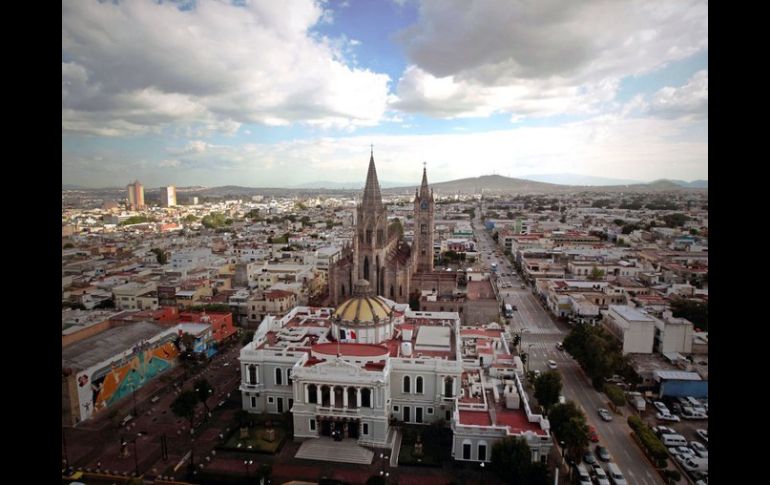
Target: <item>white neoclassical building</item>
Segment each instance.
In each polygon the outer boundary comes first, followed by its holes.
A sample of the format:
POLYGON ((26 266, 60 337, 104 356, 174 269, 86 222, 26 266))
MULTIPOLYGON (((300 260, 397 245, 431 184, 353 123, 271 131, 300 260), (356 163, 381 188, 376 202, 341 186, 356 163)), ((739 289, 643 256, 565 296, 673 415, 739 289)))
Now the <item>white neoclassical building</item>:
POLYGON ((292 413, 295 439, 315 438, 336 432, 346 439, 355 439, 361 446, 392 447, 392 423, 428 424, 441 420, 453 429, 454 436, 453 457, 458 460, 489 461, 493 443, 507 435, 525 436, 533 450, 533 460, 546 455, 551 445, 547 419, 531 413, 520 380, 521 362, 510 354, 503 332, 496 323, 484 326, 462 326, 456 312, 414 312, 406 305, 373 295, 367 281, 361 280, 355 284, 354 296, 335 309, 296 307, 280 319, 267 316, 255 334, 253 341, 240 350, 243 408, 252 413, 292 413))

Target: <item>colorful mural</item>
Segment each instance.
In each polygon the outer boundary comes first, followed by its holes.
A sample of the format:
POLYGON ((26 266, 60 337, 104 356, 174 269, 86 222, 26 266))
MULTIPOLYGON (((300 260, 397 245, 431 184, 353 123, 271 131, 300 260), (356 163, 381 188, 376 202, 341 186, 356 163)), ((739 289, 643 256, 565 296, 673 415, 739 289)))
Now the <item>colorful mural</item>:
MULTIPOLYGON (((95 411, 108 407, 142 387, 144 384, 171 367, 179 352, 171 337, 159 344, 152 345, 147 342, 138 345, 133 348, 131 353, 124 358, 113 362, 108 366, 94 372, 91 377, 91 387, 92 393, 90 407, 95 411)), ((87 376, 81 376, 81 386, 86 385, 88 380, 87 376)))

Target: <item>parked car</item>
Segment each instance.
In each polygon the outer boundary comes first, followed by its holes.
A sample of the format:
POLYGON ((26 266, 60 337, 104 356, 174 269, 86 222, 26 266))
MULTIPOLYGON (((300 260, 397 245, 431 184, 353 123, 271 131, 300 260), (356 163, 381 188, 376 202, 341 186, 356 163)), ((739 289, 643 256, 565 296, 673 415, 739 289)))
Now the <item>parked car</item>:
POLYGON ((613 419, 610 413, 607 409, 601 408, 597 410, 598 414, 604 421, 609 422, 613 419))
POLYGON ((602 467, 598 464, 593 465, 593 469, 594 479, 597 485, 610 485, 609 479, 606 473, 602 467))
POLYGON ((666 413, 662 413, 662 412, 656 414, 656 418, 660 420, 675 422, 680 422, 680 418, 677 416, 672 414, 666 413))
POLYGON ((669 453, 674 456, 680 455, 684 455, 686 457, 695 456, 695 452, 691 449, 685 446, 678 446, 674 447, 669 447, 668 449, 669 453))
POLYGON ((599 445, 598 444, 595 448, 595 452, 597 457, 602 461, 607 462, 611 461, 611 456, 607 448, 603 446, 599 445))
POLYGON ((704 429, 698 429, 697 428, 696 433, 701 440, 703 440, 708 446, 708 431, 704 429))
POLYGON ((557 369, 557 363, 553 360, 548 360, 547 364, 548 368, 553 370, 557 369))
POLYGON ((586 450, 583 456, 583 461, 589 465, 593 465, 597 463, 596 457, 593 454, 590 450, 586 450))
POLYGON ((658 437, 662 436, 664 434, 676 434, 677 432, 673 429, 669 427, 665 426, 658 426, 652 428, 653 432, 655 432, 658 437))
POLYGON ((599 438, 596 430, 593 426, 589 426, 589 440, 595 443, 599 441, 599 438))
POLYGON ((558 342, 556 345, 557 350, 563 350, 564 348, 563 344, 562 342, 558 342))
POLYGON ((696 455, 702 458, 708 458, 708 449, 701 443, 697 441, 689 441, 689 447, 694 451, 696 455))
POLYGON ((678 403, 673 403, 671 407, 672 414, 677 415, 681 414, 682 408, 682 406, 678 403))
POLYGON ((663 402, 658 401, 654 401, 653 404, 659 412, 667 414, 671 414, 669 410, 663 402))

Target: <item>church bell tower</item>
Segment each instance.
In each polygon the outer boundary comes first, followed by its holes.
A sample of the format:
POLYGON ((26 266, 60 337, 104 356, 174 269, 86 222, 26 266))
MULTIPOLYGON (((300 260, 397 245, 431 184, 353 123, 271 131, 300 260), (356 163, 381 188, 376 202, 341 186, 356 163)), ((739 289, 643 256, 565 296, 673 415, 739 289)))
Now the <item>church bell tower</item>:
POLYGON ((428 186, 426 169, 424 166, 422 181, 420 188, 416 193, 414 204, 414 219, 415 223, 414 230, 414 252, 417 272, 432 272, 434 268, 434 201, 433 192, 428 186))

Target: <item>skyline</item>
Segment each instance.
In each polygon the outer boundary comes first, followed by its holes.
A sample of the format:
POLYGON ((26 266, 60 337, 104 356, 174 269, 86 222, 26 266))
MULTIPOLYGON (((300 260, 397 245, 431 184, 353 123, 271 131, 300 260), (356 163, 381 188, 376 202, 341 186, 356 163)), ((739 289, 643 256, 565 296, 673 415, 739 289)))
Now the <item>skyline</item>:
POLYGON ((432 181, 438 182, 495 173, 518 178, 532 174, 572 173, 587 176, 648 181, 663 179, 708 180, 708 27, 706 2, 537 2, 465 2, 409 1, 363 2, 294 0, 278 6, 270 2, 218 2, 100 3, 83 0, 62 4, 62 184, 90 187, 121 186, 138 177, 146 186, 239 185, 257 187, 288 187, 324 180, 355 184, 365 171, 372 142, 379 173, 384 180, 418 181, 425 161, 432 181))

